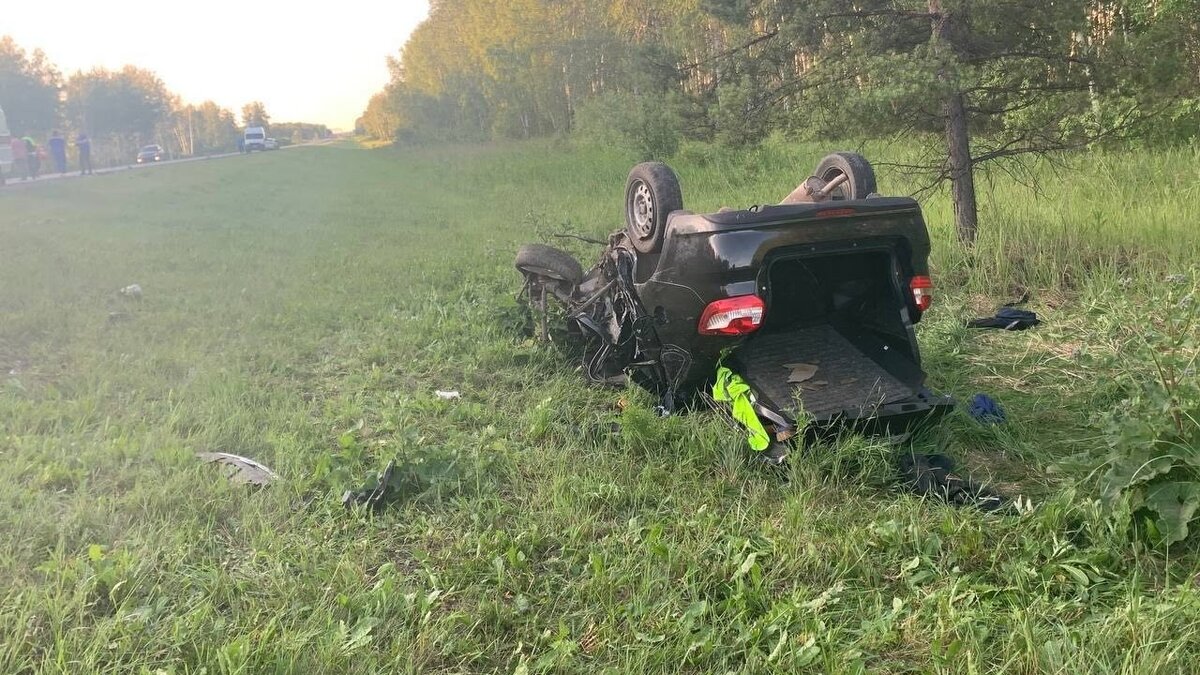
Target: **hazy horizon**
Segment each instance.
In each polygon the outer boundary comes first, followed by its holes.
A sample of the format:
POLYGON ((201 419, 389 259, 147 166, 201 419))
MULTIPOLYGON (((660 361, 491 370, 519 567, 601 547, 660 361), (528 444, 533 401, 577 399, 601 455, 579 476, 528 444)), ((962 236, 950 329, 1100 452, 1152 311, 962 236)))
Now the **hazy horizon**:
POLYGON ((11 6, 0 34, 10 36, 26 51, 41 49, 65 76, 97 67, 116 69, 128 64, 154 71, 172 91, 191 104, 210 99, 238 114, 243 103, 261 100, 274 121, 323 123, 334 129, 350 129, 372 95, 388 83, 386 56, 398 53, 412 31, 428 13, 428 0, 404 0, 392 6, 371 7, 366 16, 296 8, 294 3, 266 0, 251 11, 229 0, 216 0, 196 12, 144 0, 112 0, 101 12, 94 5, 76 2, 11 6))

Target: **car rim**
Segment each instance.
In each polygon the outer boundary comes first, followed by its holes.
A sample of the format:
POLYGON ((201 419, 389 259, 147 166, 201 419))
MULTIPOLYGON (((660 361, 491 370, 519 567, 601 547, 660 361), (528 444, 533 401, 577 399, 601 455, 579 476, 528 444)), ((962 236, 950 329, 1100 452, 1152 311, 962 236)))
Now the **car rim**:
POLYGON ((635 183, 632 196, 629 205, 629 218, 634 234, 640 239, 649 239, 653 234, 655 209, 653 196, 648 186, 642 181, 635 183))

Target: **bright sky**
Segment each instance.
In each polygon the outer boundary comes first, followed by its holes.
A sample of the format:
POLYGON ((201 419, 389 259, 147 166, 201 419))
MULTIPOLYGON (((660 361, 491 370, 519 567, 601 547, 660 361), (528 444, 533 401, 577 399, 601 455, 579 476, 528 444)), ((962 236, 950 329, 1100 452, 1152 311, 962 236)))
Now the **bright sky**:
POLYGON ((130 63, 156 72, 171 90, 193 104, 210 98, 239 115, 242 104, 261 99, 273 121, 320 122, 336 129, 349 130, 370 99, 388 80, 386 56, 397 54, 409 35, 428 12, 428 0, 392 0, 344 5, 276 0, 209 0, 199 3, 164 2, 160 0, 71 0, 52 2, 29 0, 5 3, 0 35, 11 35, 27 52, 40 47, 65 75, 97 66, 117 68, 130 63))

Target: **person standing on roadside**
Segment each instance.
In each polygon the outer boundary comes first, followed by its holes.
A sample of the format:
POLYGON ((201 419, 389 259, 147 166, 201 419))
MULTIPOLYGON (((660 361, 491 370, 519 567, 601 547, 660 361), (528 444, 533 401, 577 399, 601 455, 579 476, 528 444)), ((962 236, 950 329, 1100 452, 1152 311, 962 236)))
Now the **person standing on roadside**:
POLYGON ((32 179, 37 179, 40 172, 40 148, 30 136, 26 136, 23 138, 26 148, 26 159, 28 167, 28 173, 32 179))
POLYGON ((89 175, 93 174, 91 156, 91 147, 90 140, 87 134, 81 131, 76 136, 75 143, 79 156, 80 175, 89 175))
POLYGON ((48 141, 49 151, 55 166, 56 172, 61 175, 67 172, 66 141, 62 136, 59 131, 55 130, 48 141))
POLYGON ((30 179, 30 169, 27 146, 24 139, 14 135, 12 138, 10 146, 13 159, 13 172, 15 177, 18 165, 23 173, 22 181, 30 179))

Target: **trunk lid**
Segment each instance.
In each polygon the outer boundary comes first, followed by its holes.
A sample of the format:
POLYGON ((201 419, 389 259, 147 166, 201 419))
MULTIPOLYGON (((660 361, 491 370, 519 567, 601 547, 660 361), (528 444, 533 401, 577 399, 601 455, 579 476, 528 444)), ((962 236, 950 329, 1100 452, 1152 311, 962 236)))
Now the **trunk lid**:
POLYGON ((759 287, 767 306, 762 327, 744 341, 735 353, 738 370, 758 394, 761 403, 795 421, 803 416, 816 423, 864 420, 917 412, 928 407, 922 404, 925 380, 912 321, 919 314, 908 290, 909 274, 899 258, 900 248, 878 239, 872 243, 851 241, 822 247, 798 246, 771 251, 759 274, 759 287))

